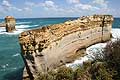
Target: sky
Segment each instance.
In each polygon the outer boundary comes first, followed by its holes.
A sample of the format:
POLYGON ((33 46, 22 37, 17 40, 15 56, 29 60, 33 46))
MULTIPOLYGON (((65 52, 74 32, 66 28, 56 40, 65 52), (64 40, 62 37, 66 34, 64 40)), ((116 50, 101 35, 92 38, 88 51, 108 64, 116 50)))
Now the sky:
POLYGON ((35 18, 52 17, 77 17, 89 15, 98 14, 109 14, 114 16, 115 17, 120 17, 120 0, 0 0, 0 18, 4 18, 4 17, 9 15, 12 16, 16 17, 17 18, 35 18))

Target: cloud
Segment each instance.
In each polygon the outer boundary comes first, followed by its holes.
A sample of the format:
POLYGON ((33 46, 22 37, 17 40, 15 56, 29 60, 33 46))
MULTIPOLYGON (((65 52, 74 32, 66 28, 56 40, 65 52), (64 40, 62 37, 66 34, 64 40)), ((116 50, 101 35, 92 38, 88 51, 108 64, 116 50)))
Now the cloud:
POLYGON ((30 9, 38 7, 42 7, 46 10, 51 10, 51 9, 55 10, 59 8, 58 7, 53 1, 47 0, 49 1, 45 1, 40 3, 28 2, 29 1, 25 2, 25 7, 29 8, 30 9))
POLYGON ((100 8, 87 4, 80 4, 82 3, 75 5, 75 8, 85 10, 96 10, 100 8))
POLYGON ((72 6, 68 7, 63 7, 59 5, 58 6, 55 2, 48 0, 50 1, 47 1, 43 2, 43 6, 41 7, 45 7, 43 8, 49 12, 49 14, 53 14, 56 15, 54 14, 61 15, 67 15, 65 16, 69 15, 67 16, 72 15, 79 14, 87 12, 86 14, 92 13, 99 10, 100 8, 96 6, 94 6, 91 4, 86 4, 88 3, 84 4, 80 3, 79 0, 78 1, 74 0, 70 0, 72 1, 68 0, 71 2, 69 3, 75 3, 70 5, 72 6), (77 2, 72 2, 75 1, 77 2))
POLYGON ((29 12, 31 11, 32 13, 32 9, 36 7, 38 7, 39 9, 39 7, 43 9, 43 13, 44 11, 44 10, 52 14, 54 13, 55 14, 72 14, 76 13, 80 14, 77 12, 82 12, 80 13, 84 12, 88 12, 85 14, 90 13, 100 13, 98 12, 103 13, 105 13, 109 11, 108 6, 108 2, 104 0, 95 0, 91 1, 88 3, 84 3, 84 4, 79 1, 81 0, 66 0, 67 2, 71 4, 71 6, 69 7, 63 7, 57 4, 52 0, 46 0, 46 1, 38 3, 30 2, 26 2, 25 4, 26 6, 22 9, 29 12))
POLYGON ((23 10, 12 5, 9 1, 10 0, 3 0, 1 5, 3 5, 0 7, 4 9, 3 12, 7 12, 12 10, 21 11, 23 10))
POLYGON ((80 3, 80 0, 66 0, 67 2, 71 4, 75 4, 80 3))
POLYGON ((29 12, 30 10, 30 13, 32 9, 28 8, 30 7, 25 7, 24 6, 23 11, 28 11, 29 12))
POLYGON ((13 0, 2 0, 2 3, 0 3, 0 16, 12 15, 23 16, 21 17, 31 16, 33 13, 33 8, 37 5, 31 2, 29 2, 22 4, 22 6, 21 7, 17 7, 17 5, 13 5, 11 1, 13 0))
POLYGON ((59 15, 66 15, 70 14, 71 15, 76 13, 80 14, 77 12, 80 12, 84 10, 90 11, 94 11, 100 9, 97 7, 93 6, 89 4, 84 4, 80 3, 80 0, 68 0, 66 1, 72 5, 69 7, 62 7, 54 2, 55 1, 49 0, 45 0, 47 1, 37 3, 29 1, 26 1, 23 6, 22 8, 19 8, 11 4, 10 4, 9 0, 3 0, 3 7, 9 10, 15 10, 20 12, 21 10, 21 12, 27 14, 31 14, 35 12, 33 12, 35 8, 43 8, 43 12, 45 13, 49 12, 49 14, 53 14, 56 15, 54 14, 59 15))
MULTIPOLYGON (((43 0, 43 2, 34 2, 31 0, 25 0, 27 1, 23 4, 22 5, 21 7, 16 6, 18 5, 14 5, 10 2, 13 0, 2 0, 2 3, 0 3, 1 4, 0 9, 0 14, 4 14, 5 12, 8 13, 13 13, 17 14, 17 13, 23 16, 23 15, 27 16, 26 15, 28 16, 28 14, 31 15, 33 14, 34 16, 34 14, 48 16, 46 15, 51 16, 74 16, 78 15, 76 16, 85 15, 96 14, 109 13, 111 10, 108 5, 109 2, 105 0, 92 0, 87 3, 85 3, 79 2, 82 0, 65 0, 67 3, 62 4, 66 6, 62 6, 59 4, 55 3, 55 0, 43 0), (39 10, 43 12, 40 14, 37 13, 37 9, 39 12, 39 10)), ((111 14, 113 12, 112 10, 111 14)))
POLYGON ((29 1, 25 2, 25 5, 31 7, 35 7, 37 5, 35 3, 31 2, 27 2, 29 1))
POLYGON ((2 7, 6 10, 8 11, 9 10, 13 7, 12 6, 9 2, 8 0, 3 0, 2 3, 2 7))
POLYGON ((109 1, 103 0, 93 0, 92 5, 98 6, 100 8, 99 13, 100 14, 110 14, 112 9, 108 6, 109 1))
POLYGON ((44 7, 48 9, 54 8, 52 9, 57 8, 57 5, 52 1, 45 1, 43 4, 44 7))
POLYGON ((3 6, 7 7, 11 7, 11 4, 7 1, 9 0, 3 0, 2 5, 3 6))
POLYGON ((29 14, 30 13, 35 13, 33 12, 36 7, 37 9, 40 8, 42 8, 40 9, 44 11, 41 11, 47 15, 49 14, 49 15, 54 13, 54 15, 57 14, 59 14, 65 10, 62 8, 53 1, 49 0, 45 0, 47 1, 37 3, 33 2, 28 2, 30 1, 25 2, 25 7, 24 5, 23 12, 25 10, 27 14, 27 10, 29 14))
POLYGON ((4 15, 5 14, 4 10, 0 4, 0 16, 4 15))
POLYGON ((99 5, 104 8, 107 8, 108 6, 108 1, 102 0, 94 0, 93 3, 99 5))
MULTIPOLYGON (((53 12, 62 11, 64 10, 52 1, 44 1, 46 2, 42 3, 42 7, 44 7, 44 9, 51 12, 52 11, 53 12)), ((40 3, 39 2, 39 4, 40 4, 40 3)))
POLYGON ((27 3, 26 1, 23 8, 21 9, 26 12, 24 13, 32 14, 33 8, 37 7, 39 5, 37 4, 36 3, 27 1, 27 3))

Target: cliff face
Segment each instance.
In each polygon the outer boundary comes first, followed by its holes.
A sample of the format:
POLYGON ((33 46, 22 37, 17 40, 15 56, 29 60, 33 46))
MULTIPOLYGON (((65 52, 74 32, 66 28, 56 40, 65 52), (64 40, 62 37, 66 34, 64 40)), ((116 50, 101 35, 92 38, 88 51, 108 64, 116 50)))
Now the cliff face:
POLYGON ((47 71, 48 69, 52 69, 62 65, 73 60, 79 55, 81 55, 79 51, 82 51, 82 49, 87 47, 93 44, 100 42, 109 40, 111 36, 111 30, 113 19, 114 18, 110 15, 95 15, 91 16, 88 16, 79 18, 76 20, 72 21, 68 21, 64 23, 52 25, 33 30, 27 31, 20 34, 19 39, 21 47, 23 57, 26 65, 34 75, 37 71, 47 71))

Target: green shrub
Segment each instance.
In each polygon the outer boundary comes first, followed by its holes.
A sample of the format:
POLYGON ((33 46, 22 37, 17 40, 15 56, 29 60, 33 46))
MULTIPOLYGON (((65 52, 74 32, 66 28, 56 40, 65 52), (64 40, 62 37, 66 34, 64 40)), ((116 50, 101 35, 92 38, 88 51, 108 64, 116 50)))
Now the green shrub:
POLYGON ((63 67, 61 69, 60 67, 57 71, 56 76, 56 80, 73 80, 74 76, 73 77, 74 74, 72 69, 71 68, 63 67))
POLYGON ((59 68, 55 71, 51 71, 46 74, 40 73, 39 73, 35 79, 36 80, 120 80, 120 39, 116 40, 118 41, 113 42, 109 42, 105 48, 102 52, 104 53, 102 54, 96 58, 94 58, 94 61, 85 62, 84 61, 83 66, 79 66, 75 69, 77 70, 70 69, 72 68, 64 67, 59 68))
POLYGON ((106 63, 102 62, 94 62, 96 63, 92 64, 92 68, 91 68, 90 72, 92 76, 92 80, 114 80, 112 79, 113 75, 113 72, 110 72, 108 67, 106 63))
POLYGON ((117 39, 117 40, 113 42, 109 42, 106 47, 104 51, 105 56, 104 59, 107 63, 109 68, 112 70, 115 70, 115 74, 117 75, 114 75, 114 80, 120 80, 120 39, 117 39))

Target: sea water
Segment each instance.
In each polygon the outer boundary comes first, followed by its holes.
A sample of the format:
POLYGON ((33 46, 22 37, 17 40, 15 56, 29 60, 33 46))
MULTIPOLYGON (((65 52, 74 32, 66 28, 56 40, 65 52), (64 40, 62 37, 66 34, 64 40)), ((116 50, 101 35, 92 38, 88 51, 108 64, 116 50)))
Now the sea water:
MULTIPOLYGON (((39 28, 43 26, 46 26, 47 25, 60 23, 70 20, 77 19, 75 18, 26 18, 22 19, 16 19, 16 31, 12 32, 14 33, 9 33, 5 32, 5 28, 0 28, 0 80, 21 80, 22 78, 22 76, 24 65, 21 55, 20 47, 19 45, 18 36, 21 32, 32 29, 39 28)), ((0 22, 4 22, 3 18, 2 20, 1 18, 0 22)))
MULTIPOLYGON (((32 29, 39 28, 43 26, 49 25, 51 24, 55 24, 64 22, 68 20, 73 20, 77 18, 25 18, 23 19, 16 19, 17 23, 16 21, 16 31, 12 32, 14 33, 9 33, 5 32, 5 28, 0 28, 0 80, 21 80, 22 78, 22 76, 24 65, 21 55, 20 47, 19 45, 18 36, 21 32, 32 29)), ((114 36, 118 35, 119 37, 120 31, 120 18, 115 18, 113 23, 113 27, 112 32, 113 36, 114 36)), ((78 59, 76 62, 77 63, 81 63, 78 59)), ((3 18, 2 20, 1 18, 0 22, 4 22, 3 18)), ((83 58, 82 62, 83 61, 87 59, 88 58, 83 58)))

